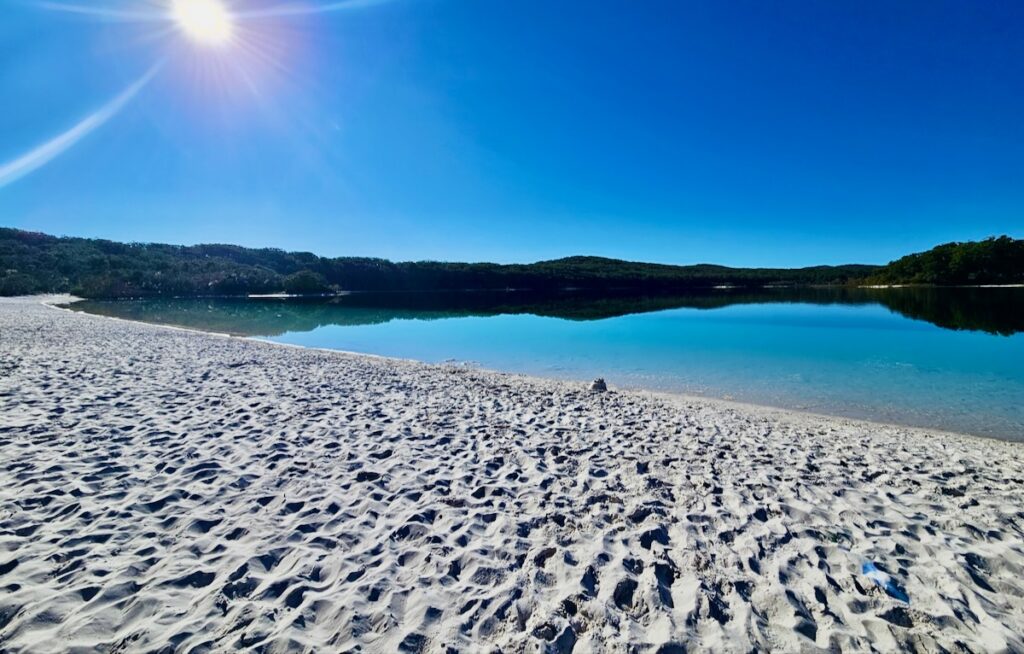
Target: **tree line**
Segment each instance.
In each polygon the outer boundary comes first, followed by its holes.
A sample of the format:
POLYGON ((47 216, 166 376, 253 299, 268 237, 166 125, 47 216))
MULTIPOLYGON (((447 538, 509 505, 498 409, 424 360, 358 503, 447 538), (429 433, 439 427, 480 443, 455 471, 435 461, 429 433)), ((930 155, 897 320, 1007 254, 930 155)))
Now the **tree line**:
POLYGON ((311 294, 350 291, 526 290, 543 291, 572 289, 659 292, 720 286, 755 287, 770 285, 846 285, 860 283, 961 283, 947 280, 969 279, 973 283, 1008 283, 1024 280, 1024 242, 1003 237, 972 244, 951 244, 880 267, 865 265, 821 266, 792 269, 766 268, 735 268, 706 264, 683 266, 631 262, 605 258, 580 256, 527 264, 460 263, 431 261, 393 262, 384 259, 351 257, 328 258, 305 252, 289 252, 272 248, 256 249, 230 245, 183 246, 147 243, 122 243, 106 240, 55 236, 0 227, 0 295, 70 293, 88 298, 221 296, 276 293, 311 294))

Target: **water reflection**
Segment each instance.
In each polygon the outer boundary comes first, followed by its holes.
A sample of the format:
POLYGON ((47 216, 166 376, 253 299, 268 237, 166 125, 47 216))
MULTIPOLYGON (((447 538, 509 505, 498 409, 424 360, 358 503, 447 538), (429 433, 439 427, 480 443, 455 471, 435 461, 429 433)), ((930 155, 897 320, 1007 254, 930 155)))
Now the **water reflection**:
POLYGON ((1024 288, 771 288, 767 289, 721 289, 673 294, 646 295, 582 292, 537 293, 533 292, 358 293, 328 298, 254 299, 237 298, 181 299, 151 299, 140 301, 87 301, 71 305, 76 309, 98 314, 249 336, 276 336, 289 332, 304 332, 331 325, 348 326, 381 324, 396 320, 431 320, 460 317, 528 314, 577 321, 588 321, 681 308, 712 310, 734 305, 778 303, 880 305, 908 318, 925 321, 946 329, 979 331, 1007 336, 1024 331, 1024 288))

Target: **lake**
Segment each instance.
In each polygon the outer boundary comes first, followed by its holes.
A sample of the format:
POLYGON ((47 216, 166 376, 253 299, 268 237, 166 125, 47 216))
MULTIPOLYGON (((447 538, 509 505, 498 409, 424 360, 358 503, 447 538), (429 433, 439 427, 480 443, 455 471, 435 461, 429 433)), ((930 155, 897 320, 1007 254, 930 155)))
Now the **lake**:
POLYGON ((727 289, 640 297, 614 294, 490 292, 441 293, 355 293, 338 297, 310 299, 202 299, 89 301, 72 304, 73 309, 110 316, 262 338, 277 342, 437 362, 453 361, 504 371, 584 381, 603 376, 611 386, 677 392, 878 421, 949 430, 1012 440, 1024 440, 1024 288, 791 289, 727 289))

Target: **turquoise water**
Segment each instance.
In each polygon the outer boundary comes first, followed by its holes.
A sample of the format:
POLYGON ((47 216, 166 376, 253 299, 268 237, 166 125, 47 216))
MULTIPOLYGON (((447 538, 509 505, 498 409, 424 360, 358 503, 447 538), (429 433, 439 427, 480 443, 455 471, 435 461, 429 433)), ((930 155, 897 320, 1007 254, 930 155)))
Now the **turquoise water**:
POLYGON ((535 303, 487 297, 422 300, 422 296, 360 296, 328 301, 187 300, 84 303, 77 308, 94 312, 263 337, 278 342, 423 360, 466 362, 491 369, 586 381, 601 375, 614 387, 636 387, 708 396, 866 419, 950 430, 1014 440, 1024 440, 1024 334, 1019 323, 1024 291, 994 293, 981 299, 944 301, 941 293, 923 299, 850 293, 811 296, 788 293, 714 295, 654 300, 557 298, 535 303))

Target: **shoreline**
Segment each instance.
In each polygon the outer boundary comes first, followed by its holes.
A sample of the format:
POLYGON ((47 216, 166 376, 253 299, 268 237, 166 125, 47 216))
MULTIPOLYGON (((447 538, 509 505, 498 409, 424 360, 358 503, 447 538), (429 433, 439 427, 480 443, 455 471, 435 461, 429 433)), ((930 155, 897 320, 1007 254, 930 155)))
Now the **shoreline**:
MULTIPOLYGON (((857 425, 911 430, 919 433, 936 434, 946 437, 971 438, 1015 443, 1019 441, 981 434, 975 434, 933 427, 911 425, 873 420, 772 405, 715 397, 637 387, 611 388, 613 392, 643 394, 669 401, 702 402, 742 410, 776 412, 851 423, 857 425)), ((80 313, 99 318, 155 327, 171 329, 226 338, 247 340, 271 345, 358 357, 408 363, 425 366, 445 366, 446 364, 425 362, 421 360, 330 348, 314 347, 271 340, 264 337, 238 335, 222 332, 216 332, 178 325, 149 322, 86 312, 77 312, 61 304, 70 304, 86 300, 73 296, 22 296, 32 299, 49 308, 80 313)), ((472 366, 473 370, 495 375, 506 375, 523 379, 557 383, 566 385, 566 390, 580 390, 588 384, 587 380, 573 380, 492 369, 480 366, 472 366)))
POLYGON ((105 650, 199 650, 471 652, 784 651, 954 650, 962 645, 975 651, 1024 650, 1018 622, 1024 607, 1024 444, 838 418, 721 400, 644 391, 588 392, 584 384, 268 342, 75 312, 34 299, 0 300, 0 603, 0 649, 11 652, 105 650))
POLYGON ((962 288, 1024 288, 1024 284, 1016 284, 968 284, 950 285, 928 284, 889 284, 859 285, 855 288, 874 289, 901 289, 905 288, 914 289, 914 288, 927 289, 962 288))

